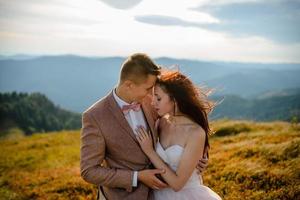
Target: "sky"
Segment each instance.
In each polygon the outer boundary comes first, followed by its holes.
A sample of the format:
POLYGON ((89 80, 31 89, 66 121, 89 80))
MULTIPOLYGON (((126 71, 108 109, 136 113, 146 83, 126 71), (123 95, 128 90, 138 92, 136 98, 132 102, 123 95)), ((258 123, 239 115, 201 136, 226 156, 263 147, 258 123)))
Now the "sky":
POLYGON ((215 61, 259 62, 264 63, 300 63, 300 0, 121 0, 0 0, 0 55, 24 54, 41 55, 49 55, 72 54, 86 56, 127 56, 136 52, 144 52, 153 57, 168 57, 215 61))

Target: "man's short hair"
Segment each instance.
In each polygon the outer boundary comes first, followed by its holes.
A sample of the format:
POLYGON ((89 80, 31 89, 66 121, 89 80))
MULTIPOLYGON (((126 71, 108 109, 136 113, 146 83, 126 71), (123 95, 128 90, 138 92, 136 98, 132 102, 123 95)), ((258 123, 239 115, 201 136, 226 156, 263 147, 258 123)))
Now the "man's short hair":
POLYGON ((120 77, 120 81, 122 82, 126 80, 130 80, 134 82, 135 83, 140 83, 144 81, 148 76, 149 75, 153 75, 158 76, 160 73, 160 66, 156 65, 151 59, 150 57, 143 53, 137 53, 128 57, 123 64, 121 70, 120 77))

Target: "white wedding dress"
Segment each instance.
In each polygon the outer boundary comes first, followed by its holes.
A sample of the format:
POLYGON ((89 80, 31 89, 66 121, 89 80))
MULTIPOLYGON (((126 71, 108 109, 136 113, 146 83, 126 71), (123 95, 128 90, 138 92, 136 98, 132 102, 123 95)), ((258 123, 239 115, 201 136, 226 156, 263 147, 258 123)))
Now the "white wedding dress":
MULTIPOLYGON (((222 200, 219 196, 209 188, 203 185, 201 176, 197 174, 196 170, 195 170, 185 185, 180 191, 176 192, 170 188, 159 190, 154 190, 154 199, 157 200, 222 200)), ((179 145, 173 145, 165 149, 161 146, 160 142, 157 143, 156 151, 163 160, 175 171, 178 167, 181 156, 184 150, 184 148, 179 145)))

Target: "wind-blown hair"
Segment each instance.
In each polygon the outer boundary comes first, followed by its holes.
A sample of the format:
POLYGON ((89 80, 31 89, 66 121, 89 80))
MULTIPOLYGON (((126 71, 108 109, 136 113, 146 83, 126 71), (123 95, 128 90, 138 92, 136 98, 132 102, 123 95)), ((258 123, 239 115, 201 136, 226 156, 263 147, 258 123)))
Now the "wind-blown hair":
POLYGON ((180 112, 187 116, 196 123, 200 125, 204 130, 206 134, 205 144, 205 148, 209 147, 208 136, 211 131, 209 126, 208 115, 212 110, 214 106, 214 103, 208 99, 208 95, 206 94, 193 84, 191 80, 186 76, 178 71, 165 70, 158 79, 156 83, 168 94, 171 99, 175 101, 180 112))

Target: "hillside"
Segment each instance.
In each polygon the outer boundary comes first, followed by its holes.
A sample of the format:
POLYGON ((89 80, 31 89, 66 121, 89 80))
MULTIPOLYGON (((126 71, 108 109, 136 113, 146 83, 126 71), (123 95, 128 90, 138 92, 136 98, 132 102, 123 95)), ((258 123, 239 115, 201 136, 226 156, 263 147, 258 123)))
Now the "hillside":
MULTIPOLYGON (((12 131, 16 135, 24 133, 28 135, 37 132, 45 132, 63 130, 70 130, 79 129, 81 126, 81 117, 79 113, 74 113, 61 108, 55 104, 44 95, 40 93, 19 93, 14 92, 10 93, 0 93, 0 137, 11 134, 12 131)), ((225 118, 234 119, 242 119, 260 121, 269 121, 278 120, 291 122, 292 121, 299 121, 300 117, 300 89, 289 89, 276 92, 270 92, 259 95, 254 99, 247 99, 232 95, 220 96, 213 96, 212 99, 219 103, 210 115, 210 119, 216 120, 225 118)))
MULTIPOLYGON (((273 200, 278 199, 285 200, 300 199, 300 128, 299 124, 291 124, 283 122, 256 123, 248 121, 213 121, 213 126, 216 133, 211 139, 211 149, 208 169, 204 174, 204 182, 226 200, 244 199, 263 200, 273 200)), ((37 134, 19 139, 11 138, 0 141, 0 199, 75 199, 94 199, 96 195, 96 189, 82 180, 79 173, 79 154, 80 138, 79 131, 70 131, 47 134, 37 134)))
POLYGON ((235 95, 215 96, 211 98, 220 103, 214 110, 211 115, 212 119, 228 118, 233 119, 240 119, 260 121, 271 121, 276 120, 287 121, 298 120, 299 122, 300 116, 300 93, 299 89, 289 89, 285 90, 275 92, 264 93, 252 99, 250 98, 243 98, 235 95))
POLYGON ((245 69, 238 72, 236 71, 233 73, 215 79, 211 79, 205 82, 208 86, 213 87, 220 88, 222 94, 233 94, 238 95, 244 97, 252 97, 264 92, 269 91, 276 90, 280 90, 289 88, 300 87, 300 79, 298 78, 300 75, 300 70, 281 70, 279 71, 270 69, 266 69, 254 70, 245 69))
POLYGON ((81 118, 80 114, 74 113, 63 109, 55 105, 45 95, 38 93, 26 94, 28 93, 19 93, 14 92, 10 93, 0 93, 0 136, 3 136, 9 132, 13 128, 18 128, 26 134, 31 134, 35 132, 45 132, 61 130, 79 129, 81 126, 81 118))

